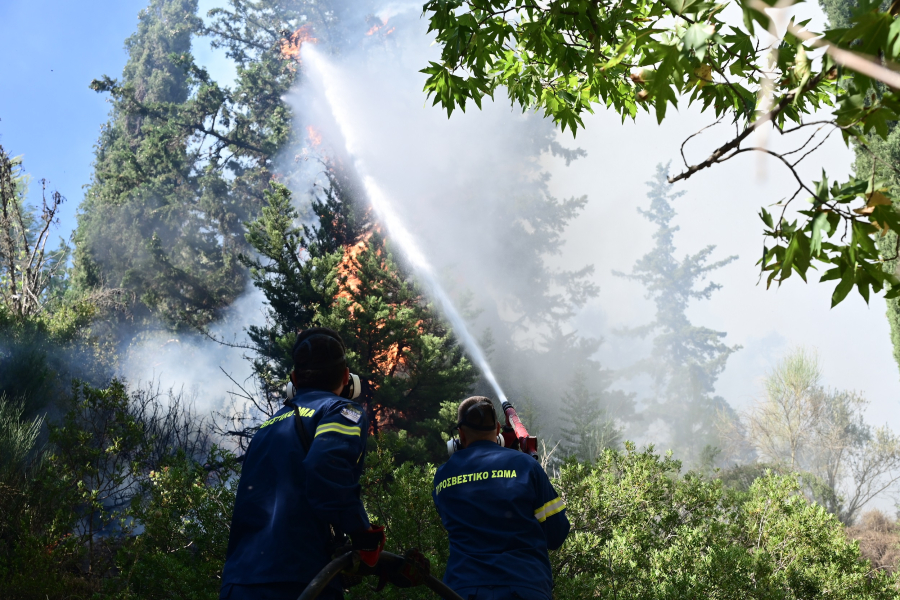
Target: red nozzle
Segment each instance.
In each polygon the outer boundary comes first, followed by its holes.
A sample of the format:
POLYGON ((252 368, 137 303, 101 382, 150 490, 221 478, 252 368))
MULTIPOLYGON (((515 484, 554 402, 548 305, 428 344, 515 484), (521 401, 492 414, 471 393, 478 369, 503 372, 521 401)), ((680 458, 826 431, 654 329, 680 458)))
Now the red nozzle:
POLYGON ((502 403, 502 408, 505 414, 507 424, 513 428, 515 435, 519 442, 519 446, 522 451, 537 459, 537 441, 535 436, 530 436, 527 430, 519 418, 512 404, 507 401, 502 403))

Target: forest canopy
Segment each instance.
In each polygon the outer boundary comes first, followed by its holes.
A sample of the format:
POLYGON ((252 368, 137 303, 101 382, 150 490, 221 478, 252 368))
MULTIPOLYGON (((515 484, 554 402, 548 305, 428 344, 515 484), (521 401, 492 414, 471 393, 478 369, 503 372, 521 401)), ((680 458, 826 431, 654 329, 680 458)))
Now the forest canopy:
MULTIPOLYGON (((409 221, 430 212, 436 224, 422 239, 451 257, 435 269, 526 425, 541 440, 540 459, 567 503, 574 534, 551 558, 559 598, 894 598, 900 585, 900 524, 873 506, 900 483, 900 437, 884 424, 868 422, 863 392, 828 386, 829 374, 813 347, 769 357, 757 398, 741 407, 720 392, 720 378, 740 348, 703 308, 717 302, 722 270, 736 259, 706 241, 688 253, 678 183, 743 153, 765 152, 796 176, 787 200, 760 210, 765 246, 759 265, 769 286, 819 268, 823 281, 835 280, 834 306, 854 288, 865 298, 884 291, 900 360, 896 134, 900 103, 892 69, 900 52, 900 20, 892 3, 826 1, 830 25, 818 33, 799 21, 772 32, 774 1, 736 0, 728 6, 697 1, 429 0, 420 11, 390 14, 383 2, 352 0, 226 0, 202 15, 197 0, 149 0, 125 46, 128 58, 121 76, 98 73, 89 87, 110 101, 72 239, 55 247, 50 241, 65 197, 43 180, 35 186, 11 148, 0 149, 0 597, 13 599, 114 598, 217 598, 242 455, 262 422, 282 407, 296 332, 317 325, 340 332, 351 369, 361 377, 371 430, 363 489, 367 511, 387 529, 389 550, 421 549, 439 576, 447 561, 448 541, 431 500, 432 476, 445 456, 460 399, 494 391, 371 202, 356 162, 322 117, 301 51, 309 43, 357 79, 383 60, 417 78, 412 106, 429 96, 449 114, 504 94, 525 114, 493 132, 504 144, 485 150, 447 136, 449 173, 410 173, 409 221), (577 318, 591 302, 604 302, 589 257, 559 261, 569 227, 585 218, 586 196, 554 197, 548 160, 590 160, 568 137, 585 128, 585 113, 604 110, 632 120, 645 111, 658 121, 678 119, 676 108, 693 105, 737 132, 701 163, 646 165, 646 195, 628 199, 648 228, 633 261, 614 272, 648 299, 639 321, 604 338, 579 328, 577 318), (833 133, 857 152, 854 176, 806 181, 796 170, 833 133), (168 346, 196 343, 179 389, 121 377, 128 358, 163 365, 168 346), (206 398, 189 373, 225 347, 242 355, 251 376, 241 381, 217 363, 216 376, 233 384, 227 397, 206 398), (218 81, 198 57, 200 42, 211 44, 235 72, 234 81, 218 81), (241 339, 227 339, 216 330, 249 297, 260 319, 239 323, 241 339), (797 143, 780 153, 752 141, 764 127, 797 143), (440 57, 416 72, 433 37, 440 57), (600 359, 632 344, 616 366, 600 359), (456 235, 455 222, 464 222, 469 237, 456 235)), ((425 590, 387 587, 384 597, 430 598, 425 590)), ((409 154, 431 150, 408 142, 398 122, 396 135, 409 154)), ((373 592, 361 584, 348 597, 369 599, 373 592)), ((465 136, 484 122, 452 124, 465 136)))

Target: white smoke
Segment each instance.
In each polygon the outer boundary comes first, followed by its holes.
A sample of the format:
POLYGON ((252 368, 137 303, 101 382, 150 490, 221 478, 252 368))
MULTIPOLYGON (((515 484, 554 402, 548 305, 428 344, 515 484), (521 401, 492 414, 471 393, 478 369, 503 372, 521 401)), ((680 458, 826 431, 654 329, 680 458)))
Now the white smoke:
POLYGON ((225 311, 222 318, 209 328, 209 336, 196 332, 176 333, 159 329, 146 331, 132 344, 120 362, 116 375, 125 378, 133 389, 152 385, 164 391, 179 395, 192 402, 198 414, 205 415, 229 408, 236 394, 241 395, 241 387, 253 390, 251 363, 245 357, 249 350, 239 347, 247 344, 245 329, 251 326, 264 324, 267 304, 262 293, 251 287, 225 311))

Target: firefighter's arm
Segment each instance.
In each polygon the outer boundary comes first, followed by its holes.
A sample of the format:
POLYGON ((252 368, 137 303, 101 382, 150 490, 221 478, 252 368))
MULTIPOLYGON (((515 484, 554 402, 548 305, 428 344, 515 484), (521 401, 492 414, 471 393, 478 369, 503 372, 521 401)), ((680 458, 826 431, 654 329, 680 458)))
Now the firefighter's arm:
POLYGON ((548 477, 542 468, 536 464, 537 494, 537 499, 534 513, 541 525, 546 537, 548 549, 555 550, 563 544, 570 530, 570 524, 566 515, 564 498, 560 497, 550 482, 548 477))
POLYGON ((308 501, 319 518, 341 528, 346 534, 368 529, 370 525, 360 497, 360 492, 358 463, 363 459, 367 432, 367 421, 362 408, 352 402, 334 404, 318 423, 308 455, 305 460, 307 495, 308 501))

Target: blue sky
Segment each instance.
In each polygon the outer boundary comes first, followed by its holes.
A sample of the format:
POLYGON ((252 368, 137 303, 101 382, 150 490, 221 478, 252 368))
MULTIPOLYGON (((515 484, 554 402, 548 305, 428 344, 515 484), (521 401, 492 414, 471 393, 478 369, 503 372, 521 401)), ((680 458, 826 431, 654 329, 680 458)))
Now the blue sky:
POLYGON ((67 238, 74 225, 76 209, 83 196, 82 186, 90 181, 93 148, 109 110, 105 95, 97 94, 88 88, 90 81, 105 74, 118 78, 127 59, 123 43, 136 27, 138 11, 146 4, 145 0, 93 0, 89 2, 67 2, 58 0, 0 1, 0 40, 3 40, 5 59, 0 62, 0 143, 10 154, 23 156, 25 169, 34 179, 31 189, 33 201, 39 199, 39 179, 47 178, 51 189, 59 190, 68 200, 61 213, 59 234, 67 238))

